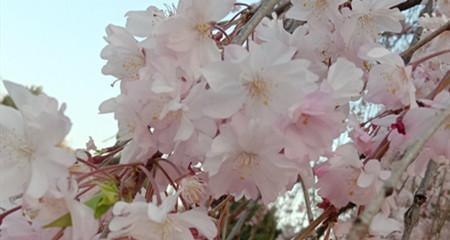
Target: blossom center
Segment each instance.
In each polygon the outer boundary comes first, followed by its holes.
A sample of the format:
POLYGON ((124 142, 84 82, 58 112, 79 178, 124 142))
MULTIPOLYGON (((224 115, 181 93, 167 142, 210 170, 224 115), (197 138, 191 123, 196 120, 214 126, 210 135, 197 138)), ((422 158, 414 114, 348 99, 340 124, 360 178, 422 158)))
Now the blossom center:
POLYGON ((371 25, 372 23, 372 17, 369 15, 363 15, 362 17, 361 15, 358 19, 359 22, 362 27, 367 27, 371 25))
POLYGON ((139 71, 144 65, 144 59, 140 57, 134 56, 133 56, 129 58, 122 64, 122 68, 134 79, 138 79, 139 77, 139 71))
POLYGON ((199 23, 201 24, 196 24, 194 27, 194 28, 200 35, 200 36, 204 37, 208 37, 209 35, 210 28, 210 24, 206 23, 199 23))
POLYGON ((328 5, 327 0, 319 0, 315 1, 315 7, 318 9, 322 9, 326 7, 328 5))
POLYGON ((248 91, 248 93, 252 98, 257 99, 262 101, 264 105, 268 105, 269 101, 269 84, 265 81, 259 78, 250 81, 244 84, 248 91))
POLYGON ((28 160, 30 160, 33 153, 33 149, 26 144, 26 141, 15 133, 15 131, 6 128, 0 125, 0 152, 6 153, 9 159, 17 161, 21 164, 27 164, 28 160))
POLYGON ((162 236, 162 240, 168 240, 172 239, 172 234, 173 228, 172 224, 174 223, 168 219, 166 219, 161 225, 162 236))
POLYGON ((180 186, 181 184, 181 191, 184 198, 191 203, 200 203, 201 198, 204 191, 204 184, 195 177, 189 177, 191 176, 182 179, 180 186))
POLYGON ((246 152, 242 152, 237 158, 235 164, 235 169, 239 171, 240 173, 240 179, 243 180, 250 174, 254 167, 254 166, 259 164, 259 162, 256 154, 246 152))

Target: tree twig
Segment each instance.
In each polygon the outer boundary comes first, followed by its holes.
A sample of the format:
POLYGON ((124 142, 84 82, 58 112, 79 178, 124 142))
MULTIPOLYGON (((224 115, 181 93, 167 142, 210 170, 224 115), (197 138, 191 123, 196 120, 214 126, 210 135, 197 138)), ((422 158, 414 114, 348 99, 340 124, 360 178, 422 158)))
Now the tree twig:
POLYGON ((395 187, 400 180, 402 175, 407 168, 415 159, 421 151, 423 147, 428 140, 434 133, 447 119, 450 115, 450 107, 440 113, 433 121, 430 126, 411 146, 407 148, 398 165, 392 172, 391 176, 385 183, 374 199, 368 204, 365 210, 356 220, 350 231, 348 239, 351 240, 360 240, 367 234, 369 226, 373 218, 378 212, 385 198, 391 195, 395 187))
POLYGON ((253 15, 247 23, 240 29, 238 34, 233 38, 232 43, 235 44, 242 45, 247 39, 249 35, 253 32, 256 27, 265 16, 273 10, 275 6, 280 0, 265 0, 265 1, 261 3, 261 4, 253 15))
POLYGON ((423 46, 428 43, 436 37, 440 35, 442 33, 446 31, 450 30, 450 20, 443 25, 423 38, 418 41, 403 52, 400 55, 406 63, 408 62, 416 51, 423 46))
POLYGON ((301 184, 301 186, 303 193, 304 196, 307 213, 308 220, 310 224, 313 222, 314 218, 312 211, 310 197, 308 190, 306 187, 304 182, 300 174, 298 177, 298 178, 301 184))
POLYGON ((392 7, 393 8, 397 8, 401 11, 403 11, 414 7, 421 4, 422 0, 409 0, 392 7))
POLYGON ((253 213, 255 211, 258 206, 258 205, 256 200, 252 200, 248 202, 247 208, 240 216, 238 220, 231 230, 229 235, 227 236, 226 240, 232 240, 237 236, 241 229, 243 225, 253 213))
POLYGON ((331 215, 333 211, 335 211, 333 207, 331 207, 326 210, 317 218, 311 223, 310 222, 309 226, 302 230, 295 238, 295 240, 302 240, 304 239, 311 234, 318 225, 324 221, 331 215))
POLYGON ((426 194, 427 190, 430 185, 432 179, 437 170, 437 165, 432 159, 428 163, 426 171, 424 177, 421 181, 420 185, 415 194, 413 202, 409 209, 405 212, 404 217, 404 222, 405 228, 402 236, 402 240, 409 240, 413 229, 419 221, 420 217, 420 209, 422 205, 426 202, 427 198, 426 194))

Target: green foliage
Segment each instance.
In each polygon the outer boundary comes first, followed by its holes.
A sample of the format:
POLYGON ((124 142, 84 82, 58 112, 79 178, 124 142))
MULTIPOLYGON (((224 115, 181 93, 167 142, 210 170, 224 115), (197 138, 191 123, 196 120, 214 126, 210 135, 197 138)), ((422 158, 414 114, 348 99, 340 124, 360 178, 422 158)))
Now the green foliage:
POLYGON ((70 213, 68 213, 58 218, 52 222, 48 224, 43 226, 43 228, 47 228, 56 227, 60 228, 64 227, 68 227, 72 225, 72 222, 70 213))
MULTIPOLYGON (((94 210, 94 215, 96 219, 101 218, 119 199, 119 190, 115 182, 111 181, 99 183, 100 191, 91 198, 84 203, 85 205, 94 210)), ((67 213, 48 224, 43 227, 45 228, 56 227, 60 228, 64 227, 68 227, 72 225, 71 217, 70 213, 67 213)))

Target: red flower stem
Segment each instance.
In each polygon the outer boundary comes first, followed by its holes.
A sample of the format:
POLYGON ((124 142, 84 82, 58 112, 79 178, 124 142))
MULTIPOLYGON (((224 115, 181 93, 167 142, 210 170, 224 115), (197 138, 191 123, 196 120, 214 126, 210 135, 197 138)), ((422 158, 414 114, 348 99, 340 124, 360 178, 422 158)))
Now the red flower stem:
POLYGON ((161 198, 159 189, 151 173, 148 169, 143 166, 138 166, 139 169, 146 175, 149 182, 146 193, 145 198, 149 201, 151 201, 152 193, 152 189, 153 189, 156 195, 157 199, 157 204, 160 205, 162 201, 161 198))
POLYGON ((4 219, 9 215, 21 209, 22 207, 23 206, 19 206, 15 207, 2 213, 1 215, 0 213, 0 225, 2 224, 4 219))
POLYGON ((131 163, 129 164, 123 164, 110 166, 98 169, 94 171, 88 173, 82 176, 81 176, 77 179, 79 183, 80 182, 86 178, 92 176, 96 174, 103 173, 110 171, 113 171, 118 169, 127 168, 131 167, 142 166, 142 163, 131 163))

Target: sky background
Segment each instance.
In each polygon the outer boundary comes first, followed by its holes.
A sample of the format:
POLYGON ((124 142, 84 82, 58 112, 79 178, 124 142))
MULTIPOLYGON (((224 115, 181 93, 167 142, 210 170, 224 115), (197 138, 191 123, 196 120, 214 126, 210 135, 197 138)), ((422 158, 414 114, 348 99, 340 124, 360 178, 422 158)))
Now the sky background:
MULTIPOLYGON (((42 86, 47 94, 56 98, 61 102, 66 102, 68 106, 66 113, 72 120, 73 125, 71 132, 67 138, 67 143, 73 147, 82 147, 91 135, 99 146, 105 146, 112 143, 117 127, 112 115, 98 115, 98 106, 102 101, 115 96, 119 93, 118 85, 113 88, 109 85, 115 80, 110 76, 101 75, 101 69, 105 62, 100 57, 100 52, 106 44, 103 38, 105 34, 105 28, 109 23, 125 26, 125 13, 130 10, 143 10, 152 4, 162 8, 164 3, 169 4, 178 2, 174 0, 157 1, 153 0, 27 0, 23 1, 15 0, 0 0, 0 78, 10 80, 27 86, 34 85, 42 86), (110 142, 103 142, 109 138, 110 142)), ((0 96, 5 94, 4 84, 0 84, 0 96)))

